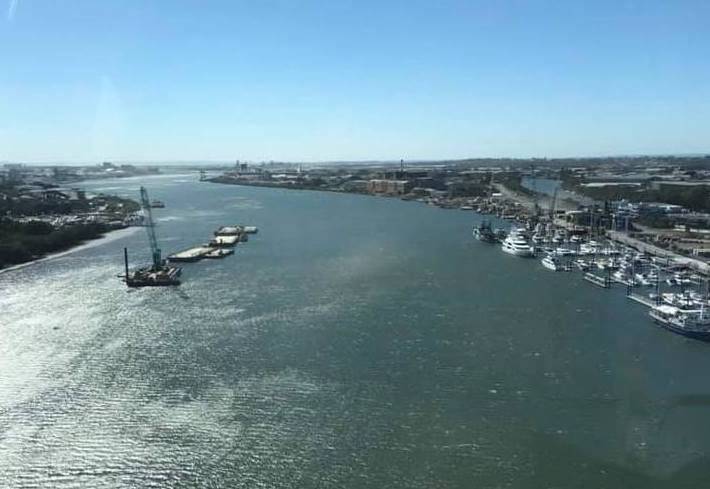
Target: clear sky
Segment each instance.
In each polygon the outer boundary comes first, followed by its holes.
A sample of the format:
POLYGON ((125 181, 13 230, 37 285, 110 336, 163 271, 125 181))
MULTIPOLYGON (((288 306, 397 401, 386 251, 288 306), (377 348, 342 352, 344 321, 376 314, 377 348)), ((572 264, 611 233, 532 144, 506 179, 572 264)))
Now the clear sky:
POLYGON ((306 161, 385 159, 432 159, 500 156, 545 157, 651 153, 710 153, 710 0, 520 0, 454 1, 320 0, 0 0, 7 3, 0 21, 0 161, 69 162, 199 160, 273 160, 306 161))

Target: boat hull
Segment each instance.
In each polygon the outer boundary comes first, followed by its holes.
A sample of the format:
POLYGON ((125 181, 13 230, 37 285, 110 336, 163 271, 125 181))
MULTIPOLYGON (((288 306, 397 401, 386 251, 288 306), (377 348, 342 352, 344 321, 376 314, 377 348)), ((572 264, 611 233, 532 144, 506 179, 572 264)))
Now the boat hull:
POLYGON ((496 243, 497 241, 494 235, 489 235, 487 234, 474 232, 473 235, 476 240, 486 243, 496 243))
POLYGON ((533 255, 533 251, 531 250, 525 250, 515 249, 507 247, 502 247, 502 250, 506 253, 510 254, 514 256, 523 257, 532 257, 533 255))
POLYGON ((654 322, 662 327, 667 330, 680 335, 694 339, 706 342, 710 342, 710 331, 697 331, 687 330, 680 327, 668 321, 663 320, 656 317, 652 316, 654 322))

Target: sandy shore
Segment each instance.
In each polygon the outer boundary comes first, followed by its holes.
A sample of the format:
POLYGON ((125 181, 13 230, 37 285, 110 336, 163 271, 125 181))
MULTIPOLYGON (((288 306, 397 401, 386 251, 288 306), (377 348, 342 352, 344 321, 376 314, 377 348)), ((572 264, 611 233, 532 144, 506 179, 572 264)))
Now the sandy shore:
POLYGON ((50 254, 38 259, 22 263, 5 268, 0 269, 0 274, 20 269, 42 262, 50 260, 83 250, 99 246, 123 238, 136 232, 143 228, 139 226, 132 226, 130 227, 107 232, 104 236, 81 244, 64 251, 50 254))

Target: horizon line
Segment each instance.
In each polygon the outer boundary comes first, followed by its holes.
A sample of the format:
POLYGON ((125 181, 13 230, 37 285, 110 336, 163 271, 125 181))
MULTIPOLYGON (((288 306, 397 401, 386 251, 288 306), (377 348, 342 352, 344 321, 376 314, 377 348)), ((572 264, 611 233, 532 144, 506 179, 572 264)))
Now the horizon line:
POLYGON ((596 160, 614 158, 634 159, 645 158, 710 158, 710 152, 692 153, 646 153, 610 154, 590 156, 560 156, 556 157, 534 156, 521 157, 507 156, 488 156, 456 158, 368 159, 297 160, 251 160, 247 159, 217 160, 213 159, 199 160, 188 159, 184 160, 177 159, 145 160, 141 159, 90 161, 66 160, 47 161, 29 160, 0 160, 0 165, 17 164, 31 166, 99 166, 104 163, 127 164, 146 166, 193 165, 233 165, 237 163, 256 164, 300 164, 315 165, 332 164, 336 165, 341 164, 355 165, 360 164, 396 164, 401 162, 408 163, 451 163, 482 160, 487 161, 503 160, 516 161, 548 161, 571 160, 596 160))

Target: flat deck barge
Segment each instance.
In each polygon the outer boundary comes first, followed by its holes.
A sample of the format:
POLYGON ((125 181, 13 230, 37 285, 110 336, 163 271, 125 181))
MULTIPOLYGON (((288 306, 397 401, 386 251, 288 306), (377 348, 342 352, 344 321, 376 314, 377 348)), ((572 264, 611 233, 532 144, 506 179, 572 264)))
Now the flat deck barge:
POLYGON ((141 269, 130 272, 125 276, 125 281, 128 287, 164 286, 179 286, 181 282, 178 277, 180 276, 182 270, 178 267, 165 266, 160 269, 156 270, 152 268, 141 269))
POLYGON ((197 247, 193 247, 173 254, 168 257, 168 260, 172 262, 192 262, 197 261, 204 257, 208 253, 214 249, 207 246, 199 246, 197 247))

